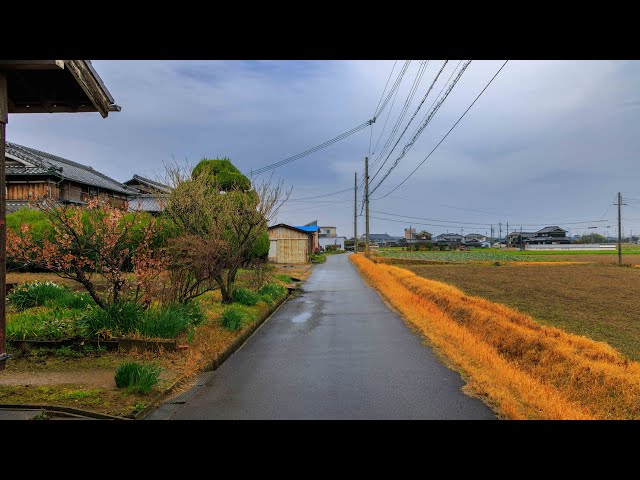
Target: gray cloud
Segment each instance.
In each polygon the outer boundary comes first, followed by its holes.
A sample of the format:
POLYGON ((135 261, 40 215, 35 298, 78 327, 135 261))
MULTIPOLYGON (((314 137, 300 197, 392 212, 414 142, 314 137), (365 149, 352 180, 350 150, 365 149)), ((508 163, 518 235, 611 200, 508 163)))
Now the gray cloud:
MULTIPOLYGON (((371 203, 371 210, 463 222, 504 223, 557 223, 600 219, 619 190, 640 197, 639 177, 640 63, 633 61, 511 61, 442 146, 394 195, 371 203), (470 212, 459 208, 487 211, 497 214, 470 212)), ((394 61, 97 61, 93 63, 123 111, 102 119, 96 114, 12 115, 7 139, 85 163, 123 182, 135 173, 152 176, 162 172, 163 162, 173 159, 195 163, 203 157, 229 156, 243 172, 272 163, 320 143, 371 118, 394 61)), ((293 190, 293 198, 322 194, 351 187, 355 170, 361 171, 369 148, 370 130, 366 129, 346 140, 275 171, 293 190)), ((421 137, 373 198, 389 191, 421 162, 499 68, 503 61, 474 61, 421 137)), ((347 192, 312 202, 292 202, 284 207, 277 220, 298 225, 317 218, 320 223, 337 225, 341 233, 352 235, 353 193, 347 192)), ((418 61, 413 63, 404 80, 380 144, 384 143, 415 76, 418 61)), ((409 118, 441 63, 432 60, 405 119, 409 118)), ((403 224, 372 220, 372 232, 402 233, 403 224)), ((384 114, 372 128, 374 145, 386 118, 384 114)), ((446 79, 458 61, 451 61, 442 76, 446 79)), ((626 223, 640 232, 640 219, 626 223)), ((424 226, 437 234, 448 228, 424 226)), ((613 219, 614 207, 605 216, 613 219)), ((359 231, 365 224, 360 216, 359 231)))

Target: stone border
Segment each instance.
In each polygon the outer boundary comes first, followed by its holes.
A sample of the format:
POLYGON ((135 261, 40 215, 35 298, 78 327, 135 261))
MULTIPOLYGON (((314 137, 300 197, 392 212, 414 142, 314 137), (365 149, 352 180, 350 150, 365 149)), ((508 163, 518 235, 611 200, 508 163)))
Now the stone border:
POLYGON ((104 420, 128 420, 127 418, 119 417, 86 410, 78 409, 73 407, 39 404, 0 404, 0 409, 5 410, 43 410, 44 413, 52 413, 56 416, 65 417, 80 417, 104 420))
MULTIPOLYGON (((199 372, 215 371, 229 356, 237 351, 258 329, 261 326, 290 298, 291 294, 288 290, 288 294, 282 300, 275 304, 275 308, 268 310, 254 322, 222 352, 202 368, 199 372)), ((171 385, 153 399, 142 411, 134 410, 124 417, 136 420, 142 420, 155 409, 156 405, 166 398, 180 385, 190 377, 183 377, 178 379, 171 385)))
POLYGON ((177 340, 151 340, 120 338, 112 340, 101 341, 78 338, 67 338, 59 340, 8 340, 7 343, 13 347, 21 350, 26 347, 45 348, 56 348, 65 346, 86 345, 91 345, 97 347, 103 346, 109 351, 119 350, 126 351, 134 350, 141 351, 149 350, 156 351, 162 349, 170 351, 177 350, 177 340))

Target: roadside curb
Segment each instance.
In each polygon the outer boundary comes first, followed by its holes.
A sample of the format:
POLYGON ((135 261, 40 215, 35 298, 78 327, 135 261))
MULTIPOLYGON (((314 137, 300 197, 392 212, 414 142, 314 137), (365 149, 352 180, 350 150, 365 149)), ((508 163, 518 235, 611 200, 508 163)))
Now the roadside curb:
POLYGON ((71 407, 41 404, 0 404, 0 410, 43 410, 44 413, 51 414, 62 417, 88 418, 104 420, 127 420, 129 418, 113 416, 92 411, 79 409, 71 407))
MULTIPOLYGON (((284 303, 291 297, 292 293, 288 291, 288 295, 278 302, 273 310, 269 310, 262 315, 252 324, 222 352, 202 368, 198 373, 209 372, 215 371, 226 359, 242 347, 271 316, 275 314, 284 303)), ((131 412, 125 416, 128 419, 141 420, 151 413, 160 402, 165 399, 179 386, 193 377, 189 376, 180 378, 153 399, 143 410, 131 412)))

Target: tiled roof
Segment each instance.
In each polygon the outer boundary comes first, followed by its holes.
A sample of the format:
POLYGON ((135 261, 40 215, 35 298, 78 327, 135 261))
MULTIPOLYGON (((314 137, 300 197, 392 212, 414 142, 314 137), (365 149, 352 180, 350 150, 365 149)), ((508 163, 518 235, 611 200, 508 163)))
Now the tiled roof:
MULTIPOLYGON (((125 194, 130 194, 134 191, 119 182, 95 170, 91 167, 77 163, 67 159, 28 147, 23 146, 8 142, 6 144, 6 154, 22 160, 34 165, 34 167, 25 167, 21 172, 15 174, 37 174, 27 170, 30 168, 38 168, 46 170, 54 169, 58 171, 58 175, 66 179, 112 191, 125 194)), ((7 167, 7 173, 12 173, 10 169, 20 168, 22 167, 7 167)))
POLYGON ((7 165, 5 171, 7 175, 55 175, 59 175, 61 171, 51 167, 45 167, 39 166, 29 167, 21 165, 7 165))
POLYGON ((558 226, 549 226, 545 227, 536 232, 537 233, 546 233, 551 232, 557 230, 561 230, 566 232, 566 230, 562 229, 558 226))
POLYGON ((151 180, 145 177, 134 174, 132 179, 124 183, 127 184, 132 183, 136 181, 140 183, 145 184, 154 188, 162 191, 168 193, 172 190, 170 187, 161 183, 151 180))

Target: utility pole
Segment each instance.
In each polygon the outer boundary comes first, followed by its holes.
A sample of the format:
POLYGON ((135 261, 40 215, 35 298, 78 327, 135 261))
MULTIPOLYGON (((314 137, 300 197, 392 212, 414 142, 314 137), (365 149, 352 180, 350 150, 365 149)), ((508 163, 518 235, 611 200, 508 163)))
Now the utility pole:
POLYGON ((507 241, 506 245, 507 249, 510 245, 509 236, 508 238, 509 232, 509 225, 507 221, 506 230, 506 237, 507 241))
POLYGON ((8 106, 7 83, 6 75, 0 71, 0 370, 4 369, 5 360, 9 357, 6 353, 6 312, 5 308, 6 298, 6 203, 5 178, 5 141, 6 125, 8 121, 8 106))
POLYGON ((490 242, 490 246, 493 247, 494 240, 493 235, 494 237, 494 233, 493 224, 491 224, 491 233, 490 242))
POLYGON ((358 253, 358 248, 357 225, 357 171, 355 172, 354 183, 354 253, 358 253))
POLYGON ((622 197, 620 192, 618 192, 618 204, 617 202, 618 210, 618 266, 622 265, 622 246, 621 219, 621 215, 622 197))
POLYGON ((500 250, 501 248, 501 240, 502 236, 501 231, 501 222, 499 222, 499 234, 498 241, 500 250))
POLYGON ((412 225, 410 225, 409 231, 410 235, 409 250, 410 251, 412 251, 412 241, 411 243, 412 237, 412 225))
POLYGON ((365 192, 366 224, 366 238, 365 253, 367 258, 370 258, 369 233, 369 184, 368 161, 368 157, 365 157, 365 192))

